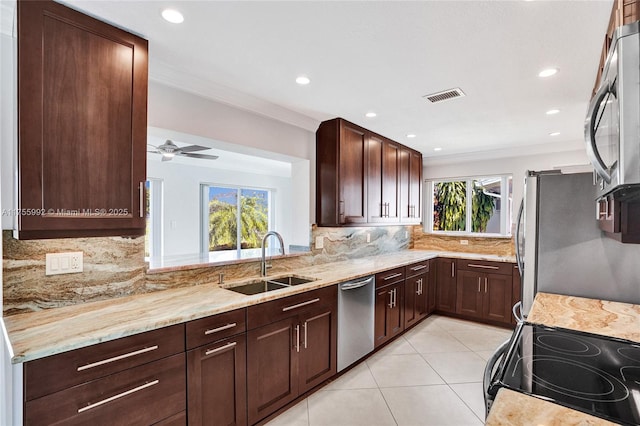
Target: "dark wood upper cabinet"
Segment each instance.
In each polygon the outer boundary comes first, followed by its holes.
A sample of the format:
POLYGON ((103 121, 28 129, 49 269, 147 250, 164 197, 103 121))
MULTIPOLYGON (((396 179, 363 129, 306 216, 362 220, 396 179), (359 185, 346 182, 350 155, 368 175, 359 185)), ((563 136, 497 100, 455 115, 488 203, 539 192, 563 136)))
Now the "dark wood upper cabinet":
POLYGON ((366 223, 367 219, 366 205, 367 177, 367 138, 366 130, 340 119, 321 123, 316 135, 317 175, 317 222, 322 225, 345 225, 366 223))
POLYGON ((321 123, 316 135, 317 174, 316 179, 317 186, 316 217, 319 226, 337 226, 367 224, 412 223, 420 223, 420 198, 422 158, 421 154, 397 143, 339 118, 321 123))
POLYGON ((18 1, 18 201, 20 209, 28 209, 36 214, 19 216, 17 236, 22 239, 118 235, 143 235, 145 230, 144 205, 144 183, 146 178, 147 87, 148 77, 148 44, 146 40, 51 1, 18 1))

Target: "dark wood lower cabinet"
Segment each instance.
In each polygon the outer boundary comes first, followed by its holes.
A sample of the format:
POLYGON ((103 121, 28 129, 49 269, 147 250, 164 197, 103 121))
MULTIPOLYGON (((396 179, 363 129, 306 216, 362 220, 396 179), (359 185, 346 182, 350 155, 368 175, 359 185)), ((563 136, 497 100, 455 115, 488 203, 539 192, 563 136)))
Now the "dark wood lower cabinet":
POLYGON ((290 317, 247 331, 247 399, 249 424, 255 424, 284 406, 309 390, 335 375, 337 371, 337 288, 333 287, 303 294, 302 298, 298 295, 272 302, 265 303, 263 307, 252 307, 249 316, 250 325, 256 321, 268 321, 268 318, 276 318, 284 312, 291 313, 290 317))
POLYGON ((456 313, 469 317, 509 324, 511 321, 512 293, 513 281, 512 275, 489 273, 479 273, 474 271, 458 270, 457 287, 457 306, 456 313))
POLYGON ((246 384, 246 338, 245 333, 234 337, 218 341, 212 344, 193 349, 187 352, 187 366, 188 424, 201 426, 234 425, 247 425, 246 384))
POLYGON ((298 382, 297 378, 298 362, 299 357, 295 356, 298 321, 297 317, 292 317, 247 332, 247 384, 248 418, 249 424, 253 424, 284 406, 295 398, 298 394, 298 382))
POLYGON ((400 333, 404 330, 404 280, 396 283, 386 285, 377 289, 375 295, 375 323, 374 332, 375 340, 374 345, 376 347, 388 341, 400 333))
POLYGON ((412 326, 417 323, 428 315, 428 306, 429 286, 428 273, 425 273, 407 278, 405 282, 404 295, 404 327, 407 328, 412 326))
POLYGON ((455 259, 439 258, 436 261, 436 311, 456 313, 456 303, 457 299, 456 290, 456 263, 455 259))
POLYGON ((25 407, 25 425, 51 425, 55 424, 76 425, 110 425, 154 424, 186 409, 185 353, 181 353, 166 358, 133 368, 26 402, 25 407))

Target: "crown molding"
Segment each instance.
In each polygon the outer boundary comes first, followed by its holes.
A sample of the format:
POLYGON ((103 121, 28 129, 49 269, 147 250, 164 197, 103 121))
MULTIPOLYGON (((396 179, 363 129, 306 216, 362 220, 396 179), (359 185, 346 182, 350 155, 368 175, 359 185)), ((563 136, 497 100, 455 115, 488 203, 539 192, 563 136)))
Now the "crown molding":
POLYGON ((513 147, 506 147, 498 149, 470 152, 463 152, 451 154, 434 156, 428 156, 423 153, 424 161, 423 159, 424 167, 464 163, 505 158, 524 157, 538 155, 547 155, 555 153, 560 153, 581 151, 585 151, 583 140, 563 143, 562 145, 555 143, 550 143, 513 147))
POLYGON ((189 74, 175 68, 164 62, 151 59, 149 75, 149 80, 165 85, 244 110, 286 123, 312 132, 317 131, 320 121, 249 94, 189 74))

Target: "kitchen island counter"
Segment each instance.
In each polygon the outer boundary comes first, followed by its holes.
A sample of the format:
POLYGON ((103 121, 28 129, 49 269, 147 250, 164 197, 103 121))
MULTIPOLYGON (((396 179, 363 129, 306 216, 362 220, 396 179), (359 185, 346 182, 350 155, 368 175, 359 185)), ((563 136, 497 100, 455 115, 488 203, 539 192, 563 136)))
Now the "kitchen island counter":
POLYGON ((216 283, 180 288, 71 306, 9 316, 2 319, 14 363, 20 363, 95 344, 205 317, 320 288, 437 257, 459 257, 476 260, 512 262, 514 258, 479 254, 426 251, 418 250, 408 250, 399 252, 316 265, 293 271, 298 276, 314 278, 312 282, 275 291, 248 296, 225 289, 257 277, 249 277, 233 282, 225 283, 222 288, 216 283))
MULTIPOLYGON (((635 305, 623 303, 544 293, 538 293, 527 320, 529 322, 625 339, 640 343, 640 305, 635 305)), ((517 426, 552 425, 598 425, 607 426, 615 423, 530 396, 504 388, 499 390, 485 425, 494 426, 504 425, 517 426)))

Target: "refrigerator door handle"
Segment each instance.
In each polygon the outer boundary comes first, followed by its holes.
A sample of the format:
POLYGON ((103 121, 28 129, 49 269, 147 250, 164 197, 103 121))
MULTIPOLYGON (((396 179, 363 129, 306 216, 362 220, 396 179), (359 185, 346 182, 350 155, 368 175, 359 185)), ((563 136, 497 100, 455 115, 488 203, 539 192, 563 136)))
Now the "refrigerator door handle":
POLYGON ((522 223, 522 219, 524 211, 524 194, 521 201, 518 212, 516 221, 515 240, 515 250, 517 266, 520 274, 521 279, 522 279, 524 267, 523 262, 522 255, 520 252, 521 241, 520 240, 520 231, 522 223))

